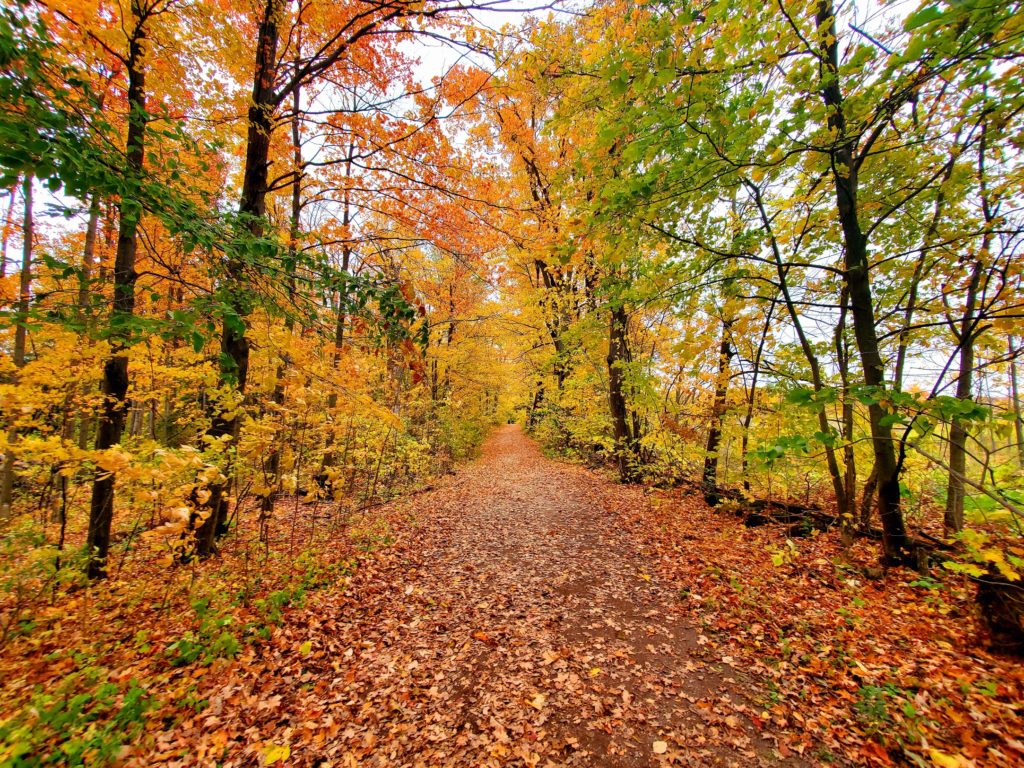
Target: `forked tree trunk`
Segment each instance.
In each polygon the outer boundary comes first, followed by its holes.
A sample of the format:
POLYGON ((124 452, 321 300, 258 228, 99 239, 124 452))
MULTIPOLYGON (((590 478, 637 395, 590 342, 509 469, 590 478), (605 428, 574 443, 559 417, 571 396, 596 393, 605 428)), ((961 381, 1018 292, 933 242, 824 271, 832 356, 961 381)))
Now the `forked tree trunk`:
MULTIPOLYGON (((949 437, 949 467, 946 504, 944 514, 944 529, 947 536, 963 530, 967 447, 967 427, 961 418, 955 416, 951 419, 949 437)), ((956 395, 958 400, 971 400, 973 392, 975 313, 978 288, 983 267, 979 257, 975 262, 968 285, 964 311, 956 334, 960 349, 956 395)))

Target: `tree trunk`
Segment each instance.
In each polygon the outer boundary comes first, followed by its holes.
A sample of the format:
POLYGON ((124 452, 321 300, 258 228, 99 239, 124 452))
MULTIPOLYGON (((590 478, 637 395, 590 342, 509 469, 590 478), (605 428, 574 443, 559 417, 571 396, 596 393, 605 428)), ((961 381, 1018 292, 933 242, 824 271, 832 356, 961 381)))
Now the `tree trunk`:
POLYGON ((748 471, 748 450, 750 427, 752 423, 757 396, 757 390, 760 373, 761 361, 777 303, 777 299, 772 299, 766 314, 765 321, 753 359, 750 387, 747 397, 746 408, 742 424, 741 453, 743 485, 745 491, 750 491, 750 486, 748 471))
MULTIPOLYGON (((124 430, 129 382, 128 359, 125 353, 132 332, 129 326, 134 313, 135 298, 137 239, 140 209, 136 202, 123 197, 118 205, 119 223, 114 270, 113 300, 110 321, 113 332, 111 336, 111 355, 104 364, 101 388, 104 400, 98 419, 95 447, 97 451, 107 450, 120 442, 124 430)), ((131 10, 135 24, 129 43, 129 53, 127 61, 129 118, 126 145, 126 171, 131 179, 141 179, 144 163, 147 118, 145 111, 146 106, 144 48, 146 14, 137 0, 132 0, 131 10)), ((114 504, 114 474, 101 474, 93 481, 86 546, 89 554, 87 573, 90 578, 105 578, 114 504)))
POLYGON ((877 505, 876 493, 877 489, 877 472, 873 466, 863 487, 860 505, 859 528, 861 532, 866 532, 870 531, 872 524, 873 511, 877 505))
POLYGON ((854 446, 854 403, 850 388, 850 352, 846 334, 847 322, 849 311, 849 294, 844 285, 840 298, 841 306, 840 316, 834 332, 834 342, 841 383, 842 401, 842 431, 845 474, 843 482, 844 493, 839 501, 841 505, 838 510, 840 521, 841 539, 843 546, 849 546, 852 542, 857 519, 856 510, 856 486, 857 482, 856 461, 854 446))
POLYGON ((13 221, 18 184, 16 180, 9 190, 9 200, 3 223, 2 230, 0 233, 0 279, 6 277, 7 273, 7 252, 9 236, 13 228, 13 221))
POLYGON ((26 357, 28 313, 30 304, 31 286, 31 274, 34 234, 33 189, 34 177, 28 174, 23 181, 24 210, 22 248, 22 262, 20 271, 19 292, 13 354, 14 365, 19 368, 25 365, 26 357))
MULTIPOLYGON (((334 348, 332 358, 332 368, 338 372, 344 351, 345 343, 345 330, 347 319, 348 287, 345 281, 348 277, 351 262, 352 248, 347 241, 342 249, 342 282, 339 292, 337 316, 335 322, 334 348)), ((351 174, 352 163, 354 159, 354 142, 350 142, 345 165, 345 175, 346 185, 343 196, 342 224, 346 231, 351 221, 350 191, 348 185, 351 174)), ((334 448, 334 430, 329 429, 325 441, 325 449, 321 472, 326 478, 326 470, 335 466, 337 458, 334 448)), ((328 397, 327 404, 328 414, 332 416, 337 406, 338 398, 337 390, 333 388, 328 397)))
MULTIPOLYGON (((94 193, 90 203, 88 220, 84 245, 82 267, 79 286, 78 302, 78 312, 84 328, 91 327, 92 322, 89 313, 92 304, 90 294, 96 261, 96 245, 100 215, 99 195, 94 193)), ((86 409, 80 409, 78 419, 78 430, 77 443, 80 449, 85 450, 89 447, 89 436, 91 432, 91 424, 90 411, 86 409)))
POLYGON ((849 292, 855 337, 862 362, 864 383, 877 394, 868 408, 878 487, 879 509, 883 533, 883 560, 889 564, 912 563, 901 506, 900 487, 900 470, 891 427, 885 419, 888 413, 883 405, 885 388, 884 367, 880 351, 870 279, 867 240, 860 225, 857 202, 858 180, 858 160, 855 156, 856 138, 849 135, 843 110, 844 104, 839 82, 838 47, 834 9, 831 0, 820 0, 817 14, 818 29, 823 31, 822 97, 827 113, 827 127, 836 133, 837 141, 830 151, 831 173, 835 191, 837 213, 842 230, 845 249, 844 280, 849 292))
MULTIPOLYGON (((814 393, 821 393, 825 387, 821 372, 821 366, 812 344, 805 331, 789 288, 788 279, 788 269, 784 263, 778 243, 773 232, 771 222, 763 203, 763 198, 759 189, 756 185, 747 182, 746 185, 756 204, 763 227, 768 234, 779 283, 779 290, 790 319, 796 332, 801 349, 808 363, 814 393)), ((843 474, 840 469, 835 449, 829 442, 824 447, 826 462, 838 507, 843 510, 848 507, 847 495, 843 474)), ((822 407, 817 409, 817 418, 820 431, 824 434, 831 434, 831 428, 826 411, 822 407)))
MULTIPOLYGON (((978 318, 976 312, 985 265, 984 260, 989 251, 992 239, 991 228, 995 220, 995 212, 990 202, 986 176, 987 124, 983 119, 978 147, 977 173, 981 202, 986 228, 973 264, 964 299, 964 307, 958 327, 950 320, 950 326, 959 348, 959 365, 956 394, 958 400, 971 400, 973 393, 973 379, 975 350, 974 345, 977 335, 978 318)), ((963 420, 954 415, 950 425, 949 474, 944 522, 945 535, 950 535, 962 531, 964 520, 964 480, 966 476, 967 430, 963 420)))
POLYGON ((1023 420, 1019 394, 1016 358, 1019 351, 1014 346, 1014 338, 1011 334, 1008 338, 1008 353, 1010 362, 1009 366, 1012 408, 1014 416, 1014 423, 1018 461, 1019 466, 1024 467, 1024 418, 1023 420))
MULTIPOLYGON (((27 175, 23 181, 24 210, 22 232, 22 260, 19 283, 19 293, 13 353, 13 364, 20 369, 25 365, 26 357, 28 314, 30 303, 34 232, 33 191, 33 175, 27 175)), ((15 452, 9 447, 5 452, 3 470, 0 479, 0 519, 7 520, 12 514, 15 452)), ((12 446, 17 440, 17 431, 13 428, 8 431, 8 446, 12 446)), ((4 248, 6 252, 6 232, 4 238, 4 248)), ((12 188, 12 207, 14 193, 12 188)))
MULTIPOLYGON (((946 504, 944 515, 944 529, 947 536, 963 530, 966 465, 967 451, 966 445, 968 434, 963 420, 955 416, 951 419, 949 437, 949 467, 946 504)), ((973 385, 975 321, 974 315, 978 288, 983 267, 979 257, 975 262, 968 285, 964 310, 959 329, 956 333, 959 346, 959 361, 956 396, 960 400, 970 400, 973 393, 973 385)))
POLYGON ((90 287, 95 261, 95 253, 100 211, 98 195, 94 193, 89 208, 89 215, 83 252, 83 258, 78 297, 78 308, 83 318, 87 315, 90 305, 90 287))
MULTIPOLYGON (((262 19, 259 25, 252 96, 248 112, 248 127, 242 189, 239 210, 249 237, 258 237, 263 233, 268 183, 270 140, 277 101, 274 90, 277 68, 277 51, 279 39, 279 26, 283 19, 286 6, 283 0, 265 0, 262 19)), ((249 313, 244 261, 232 255, 227 262, 225 279, 231 313, 223 321, 221 339, 221 382, 230 386, 241 395, 245 394, 249 366, 250 344, 246 336, 245 319, 249 313)), ((205 517, 196 532, 196 549, 199 556, 208 556, 214 552, 216 534, 224 532, 228 514, 226 483, 210 485, 205 517)), ((229 416, 220 411, 213 418, 207 435, 216 440, 227 439, 227 449, 237 442, 240 424, 238 409, 232 408, 229 416)), ((229 462, 226 473, 230 478, 232 469, 229 462)))
POLYGON ((539 420, 538 412, 544 401, 545 391, 543 378, 538 379, 527 418, 527 427, 535 427, 539 420))
POLYGON ((714 397, 709 430, 706 444, 702 483, 705 502, 713 507, 719 503, 717 475, 719 463, 719 447, 722 431, 722 421, 726 408, 731 361, 733 354, 731 343, 731 329, 732 321, 723 318, 722 330, 714 397))
MULTIPOLYGON (((301 140, 301 81, 296 81, 292 89, 291 137, 294 169, 292 187, 288 255, 286 262, 286 276, 289 305, 285 321, 285 330, 290 338, 294 329, 294 321, 291 312, 294 308, 296 292, 296 272, 298 259, 302 204, 301 197, 303 173, 303 164, 301 140)), ((263 514, 271 513, 281 485, 281 467, 282 445, 276 439, 272 444, 265 466, 266 479, 269 488, 263 496, 261 507, 263 514)), ((285 402, 285 378, 288 366, 288 355, 284 351, 279 357, 275 378, 275 386, 270 399, 280 412, 285 402)), ((296 49, 293 64, 296 69, 300 66, 302 46, 302 5, 298 11, 299 16, 296 32, 296 49)))
POLYGON ((616 461, 618 466, 620 478, 623 482, 634 482, 638 476, 636 464, 636 442, 638 438, 631 430, 630 421, 625 389, 625 365, 629 362, 628 333, 628 316, 623 306, 619 305, 612 309, 610 318, 609 345, 607 360, 609 376, 609 402, 613 428, 616 461))

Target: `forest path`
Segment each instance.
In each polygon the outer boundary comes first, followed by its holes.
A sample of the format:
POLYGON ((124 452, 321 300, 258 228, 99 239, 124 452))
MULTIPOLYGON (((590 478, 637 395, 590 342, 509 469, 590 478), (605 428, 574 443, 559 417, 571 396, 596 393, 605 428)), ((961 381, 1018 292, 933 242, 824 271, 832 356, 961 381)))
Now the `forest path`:
POLYGON ((744 684, 728 666, 701 659, 697 634, 682 617, 679 596, 659 583, 650 558, 624 516, 609 507, 604 494, 613 488, 643 498, 643 489, 623 489, 582 468, 546 459, 517 426, 498 429, 484 445, 481 457, 437 489, 405 501, 417 526, 380 565, 361 569, 344 595, 326 595, 307 608, 303 625, 317 652, 301 662, 302 673, 259 680, 259 699, 277 704, 272 735, 265 717, 248 732, 271 743, 290 742, 292 765, 427 766, 698 766, 775 764, 769 744, 746 717, 758 711, 738 693, 744 684))

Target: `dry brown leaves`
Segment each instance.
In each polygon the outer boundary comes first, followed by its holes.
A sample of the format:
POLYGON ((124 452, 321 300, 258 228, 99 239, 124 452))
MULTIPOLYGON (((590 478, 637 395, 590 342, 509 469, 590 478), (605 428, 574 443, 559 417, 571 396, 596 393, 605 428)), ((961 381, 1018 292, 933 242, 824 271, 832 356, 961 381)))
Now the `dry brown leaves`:
POLYGON ((271 651, 208 676, 200 688, 211 707, 158 736, 159 749, 138 763, 178 765, 217 761, 226 766, 275 761, 292 765, 375 766, 590 766, 751 765, 779 763, 771 742, 760 734, 757 707, 747 699, 744 675, 705 657, 677 599, 653 576, 656 563, 637 548, 638 538, 602 505, 606 481, 582 469, 549 461, 515 428, 505 428, 485 446, 483 457, 439 490, 392 506, 400 541, 360 569, 345 593, 324 590, 275 633, 271 651))
POLYGON ((882 580, 864 577, 877 563, 877 544, 861 540, 847 553, 841 552, 835 534, 797 540, 791 550, 780 527, 746 529, 736 517, 712 511, 694 495, 683 492, 642 494, 627 488, 608 488, 604 504, 644 537, 656 569, 676 588, 679 603, 701 633, 700 642, 728 664, 741 666, 768 683, 758 723, 773 723, 786 732, 779 742, 781 753, 797 752, 860 765, 1015 766, 1024 763, 1020 721, 1024 705, 1024 675, 1017 661, 987 653, 973 602, 973 589, 963 577, 939 571, 927 579, 904 569, 889 571, 882 580), (771 553, 785 553, 783 566, 773 565, 771 553))
MULTIPOLYGON (((139 678, 160 704, 147 718, 145 738, 121 757, 131 766, 606 766, 872 764, 916 760, 925 765, 1018 765, 1023 754, 1016 738, 1022 675, 1012 664, 979 651, 967 586, 950 576, 939 586, 914 586, 915 575, 895 573, 876 583, 859 576, 854 565, 874 558, 868 546, 843 560, 830 536, 799 542, 789 564, 775 568, 769 550, 784 543, 779 530, 749 529, 689 497, 620 486, 581 468, 546 460, 516 428, 504 428, 486 444, 482 458, 435 490, 385 507, 363 521, 345 520, 345 536, 297 504, 279 504, 271 547, 277 553, 298 552, 295 541, 315 541, 324 560, 360 557, 359 569, 307 594, 304 606, 286 608, 275 625, 257 607, 281 575, 242 573, 253 564, 230 550, 219 565, 228 591, 253 581, 264 584, 233 616, 234 625, 263 620, 267 638, 244 643, 236 659, 169 667, 167 645, 196 625, 183 596, 162 607, 134 592, 78 593, 83 604, 52 618, 70 625, 47 634, 44 645, 5 659, 5 701, 16 704, 33 685, 53 686, 69 661, 47 662, 45 655, 67 645, 93 643, 96 659, 121 679, 139 678), (390 530, 398 539, 388 547, 380 537, 390 530)), ((274 567, 299 573, 310 567, 276 559, 274 567)))

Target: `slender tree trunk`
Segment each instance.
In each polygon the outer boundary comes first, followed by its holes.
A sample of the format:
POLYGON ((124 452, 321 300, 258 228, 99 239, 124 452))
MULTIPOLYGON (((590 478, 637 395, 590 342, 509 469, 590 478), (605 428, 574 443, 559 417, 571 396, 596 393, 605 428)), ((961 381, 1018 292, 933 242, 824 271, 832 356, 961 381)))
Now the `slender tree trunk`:
MULTIPOLYGON (((348 285, 344 282, 348 277, 351 264, 352 248, 347 241, 343 247, 341 271, 343 280, 339 292, 337 316, 335 322, 334 350, 332 356, 332 368, 338 372, 344 351, 345 343, 345 329, 348 316, 347 308, 348 302, 348 285)), ((345 165, 345 188, 343 197, 342 224, 346 232, 351 220, 350 191, 348 185, 351 174, 354 157, 354 142, 350 142, 345 165)), ((321 471, 327 481, 326 470, 335 466, 337 457, 334 448, 334 433, 332 428, 327 433, 321 471)), ((333 388, 328 397, 327 406, 329 414, 333 414, 337 406, 338 400, 337 390, 333 388)), ((333 493, 333 482, 329 485, 333 493)))
MULTIPOLYGON (((967 448, 966 444, 968 435, 965 423, 958 416, 951 418, 949 437, 949 469, 946 506, 944 516, 944 528, 947 536, 963 529, 967 448)), ((973 385, 975 325, 975 311, 978 290, 983 269, 980 257, 974 263, 966 293, 964 310, 959 329, 954 329, 959 348, 959 359, 956 398, 960 400, 971 400, 973 393, 973 385)), ((987 251, 987 237, 981 251, 987 251)))
POLYGON ((562 301, 563 275, 538 258, 535 262, 535 270, 544 289, 542 304, 545 314, 545 323, 556 354, 551 368, 556 381, 556 389, 560 392, 569 373, 570 365, 564 339, 564 330, 566 323, 562 301))
MULTIPOLYGON (((268 186, 270 142, 277 99, 274 89, 277 72, 277 52, 280 28, 286 6, 284 0, 265 0, 258 33, 252 97, 248 112, 248 127, 242 188, 239 209, 247 237, 258 237, 263 234, 268 186)), ((246 335, 245 320, 249 313, 244 260, 232 255, 226 265, 225 285, 231 312, 224 318, 221 337, 221 381, 243 396, 246 390, 251 346, 246 335)), ((215 551, 215 535, 224 531, 228 516, 228 502, 225 482, 210 485, 205 517, 196 532, 196 549, 199 556, 209 556, 215 551)), ((240 421, 237 408, 232 408, 228 415, 222 412, 215 414, 207 435, 216 440, 226 440, 229 455, 238 438, 240 421)), ((224 468, 229 478, 233 472, 230 460, 224 468)))
POLYGON ((742 424, 741 453, 743 485, 745 491, 750 491, 750 484, 748 472, 748 461, 747 457, 750 433, 750 427, 752 423, 757 396, 757 390, 760 372, 761 361, 777 303, 777 299, 773 299, 766 314, 765 322, 752 363, 752 370, 750 387, 747 397, 746 408, 742 424))
POLYGON ((24 212, 23 223, 22 259, 19 284, 19 292, 13 354, 14 365, 20 368, 24 366, 26 359, 28 314, 31 294, 31 272, 34 240, 33 177, 29 174, 23 181, 24 212))
POLYGON ((623 305, 613 307, 610 314, 609 348, 607 359, 609 378, 609 402, 612 421, 615 452, 620 478, 624 482, 632 482, 638 477, 636 443, 638 437, 631 430, 626 394, 626 380, 625 365, 629 362, 628 334, 628 315, 623 305))
MULTIPOLYGON (((968 435, 966 427, 961 419, 955 416, 951 420, 949 435, 949 467, 946 504, 944 515, 944 529, 947 536, 963 530, 966 465, 967 450, 966 445, 968 435)), ((972 338, 968 337, 961 342, 959 371, 955 396, 963 401, 971 398, 973 386, 974 345, 972 338)))
POLYGON ((545 391, 543 378, 537 380, 537 382, 527 419, 527 427, 535 427, 539 420, 538 412, 544 401, 545 391))
MULTIPOLYGON (((973 393, 973 379, 977 322, 976 311, 980 286, 985 267, 984 259, 990 248, 992 236, 987 228, 992 226, 994 215, 989 200, 985 175, 986 125, 982 122, 979 146, 977 171, 983 211, 986 223, 986 230, 974 260, 964 299, 964 307, 958 326, 950 320, 950 326, 959 348, 959 360, 956 396, 958 400, 971 400, 973 393)), ((944 528, 947 536, 963 530, 967 448, 966 444, 968 435, 965 423, 955 415, 951 420, 949 438, 949 470, 946 507, 944 517, 944 528)))
MULTIPOLYGON (((17 314, 13 352, 13 362, 16 368, 21 369, 26 364, 27 326, 31 294, 31 273, 33 257, 34 236, 33 179, 32 175, 27 175, 23 181, 24 206, 22 232, 22 260, 20 272, 17 314)), ((0 476, 0 519, 8 519, 12 513, 15 452, 9 447, 5 452, 3 470, 0 476)), ((17 431, 13 428, 8 431, 8 446, 13 446, 17 440, 17 431)), ((4 237, 4 259, 6 259, 6 231, 4 237)), ((14 193, 12 187, 12 207, 14 193)))
POLYGON ((1014 423, 1018 461, 1019 466, 1024 467, 1024 418, 1023 420, 1019 392, 1016 358, 1019 351, 1015 348, 1013 335, 1008 338, 1008 348, 1011 396, 1011 400, 1014 417, 1014 423))
MULTIPOLYGON (((116 330, 111 339, 111 355, 104 364, 101 388, 104 400, 98 420, 95 447, 98 452, 119 444, 124 431, 129 383, 128 359, 125 354, 132 331, 127 327, 134 314, 136 273, 137 235, 141 208, 129 197, 123 197, 118 205, 119 225, 114 270, 113 299, 110 324, 116 330)), ((146 13, 137 0, 132 0, 131 11, 135 25, 129 43, 129 54, 127 59, 129 112, 125 170, 131 180, 141 179, 144 164, 146 129, 146 102, 144 49, 146 13)), ((105 578, 114 505, 114 491, 115 479, 112 473, 98 475, 93 483, 86 545, 89 556, 86 572, 90 578, 105 578)))
POLYGON ((879 508, 883 531, 883 559, 890 564, 911 563, 908 540, 905 529, 899 487, 901 470, 891 429, 885 418, 889 413, 882 404, 886 386, 884 365, 880 351, 869 270, 868 243, 860 224, 857 199, 859 159, 855 156, 856 138, 848 134, 839 77, 836 22, 832 0, 820 0, 817 15, 818 30, 823 30, 821 95, 827 112, 827 126, 838 137, 830 152, 831 173, 835 191, 837 212, 843 235, 845 250, 844 280, 849 291, 855 336, 862 363, 864 383, 878 394, 868 408, 878 485, 879 508))
POLYGON ((16 181, 9 189, 9 199, 0 236, 0 279, 6 277, 7 273, 7 256, 8 242, 13 226, 13 218, 14 214, 18 183, 16 181))
POLYGON ((719 448, 722 432, 722 421, 726 408, 731 361, 733 354, 731 343, 731 320, 722 318, 722 333, 718 361, 718 365, 709 431, 706 444, 702 483, 705 502, 713 507, 720 501, 717 477, 719 462, 719 448))
POLYGON ((842 498, 842 505, 838 510, 840 518, 841 539, 844 546, 849 546, 852 542, 857 519, 856 510, 856 487, 857 483, 856 460, 854 445, 854 402, 851 394, 849 370, 850 359, 849 346, 846 340, 847 319, 849 312, 849 293, 844 285, 840 298, 841 308, 840 317, 835 329, 834 342, 841 383, 842 405, 842 431, 845 473, 844 480, 844 494, 842 498))
MULTIPOLYGON (((289 307, 285 322, 285 330, 289 339, 294 331, 294 321, 291 312, 294 308, 296 293, 296 272, 298 260, 301 226, 303 163, 301 140, 301 83, 297 80, 292 89, 291 137, 294 170, 292 187, 288 255, 286 262, 286 276, 289 307)), ((270 514, 281 485, 281 467, 282 445, 276 439, 272 444, 270 454, 266 462, 266 472, 269 488, 263 496, 261 507, 264 514, 270 514)), ((282 353, 279 358, 271 401, 280 412, 285 402, 285 378, 288 366, 288 353, 282 353)), ((298 10, 298 20, 296 32, 296 48, 293 64, 297 70, 300 65, 302 46, 302 5, 298 10)))
MULTIPOLYGON (((768 235, 779 282, 779 290, 802 351, 808 363, 811 376, 811 382, 815 393, 820 393, 824 388, 824 381, 821 372, 821 366, 812 344, 806 333, 790 291, 788 280, 788 269, 785 265, 780 248, 773 232, 771 221, 767 214, 759 188, 747 181, 746 185, 756 204, 763 227, 768 235)), ((827 466, 838 508, 845 509, 848 505, 843 473, 840 468, 835 449, 830 443, 825 443, 824 448, 827 466)), ((825 408, 817 408, 817 417, 819 429, 823 434, 831 434, 832 430, 825 408)))
POLYGON ((958 131, 948 160, 938 187, 931 218, 922 239, 922 244, 909 282, 905 309, 898 337, 896 360, 893 377, 893 387, 897 392, 902 389, 903 380, 914 316, 918 308, 919 286, 926 273, 930 270, 929 255, 937 239, 938 229, 946 206, 945 183, 949 181, 956 166, 956 161, 960 147, 959 142, 960 132, 958 131))
POLYGON ((83 317, 87 314, 90 307, 90 288, 95 262, 95 254, 100 212, 98 195, 94 193, 90 205, 83 254, 83 258, 78 297, 78 308, 83 317))
POLYGON ((860 507, 859 527, 861 531, 866 532, 870 530, 873 516, 873 512, 877 505, 876 501, 877 481, 877 471, 873 466, 863 486, 860 507))
MULTIPOLYGON (((78 312, 84 327, 92 326, 89 314, 92 303, 90 297, 91 286, 94 274, 96 258, 96 244, 100 214, 99 195, 94 193, 90 203, 88 220, 85 239, 78 297, 78 312)), ((83 450, 88 448, 91 429, 89 410, 83 409, 79 412, 78 421, 78 446, 83 450)), ((82 387, 89 387, 87 383, 82 387)), ((91 340, 85 343, 92 344, 91 340)))

